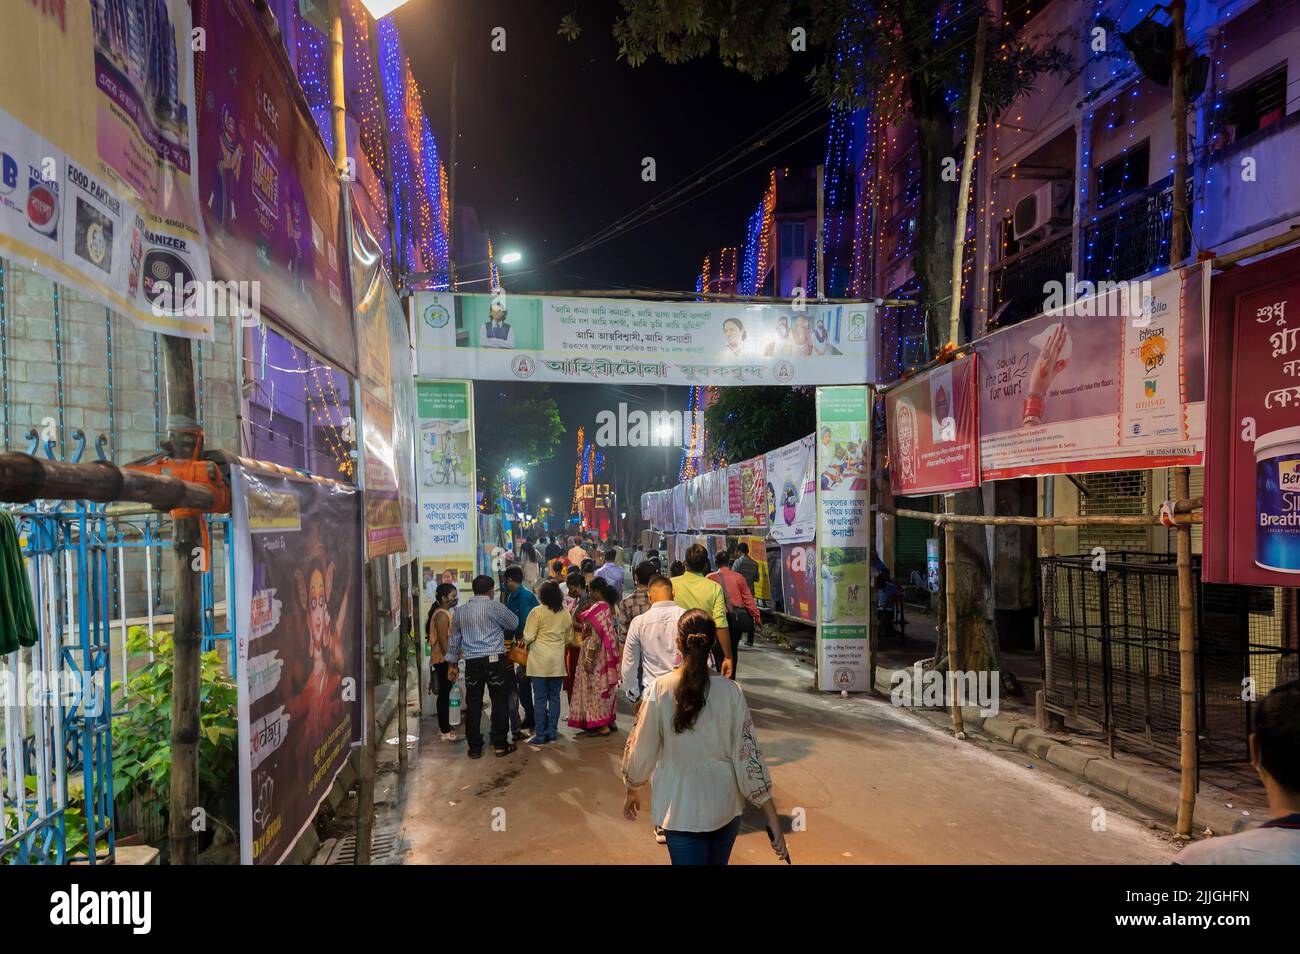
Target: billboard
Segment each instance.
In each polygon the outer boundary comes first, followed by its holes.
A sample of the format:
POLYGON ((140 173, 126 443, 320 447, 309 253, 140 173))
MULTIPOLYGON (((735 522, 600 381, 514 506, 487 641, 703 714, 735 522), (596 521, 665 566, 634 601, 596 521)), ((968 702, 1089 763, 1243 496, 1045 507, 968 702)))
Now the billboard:
POLYGON ((159 0, 146 4, 124 4, 117 0, 84 0, 72 3, 6 3, 0 58, 0 253, 87 293, 147 331, 212 340, 214 323, 208 296, 211 274, 196 176, 198 165, 190 7, 186 0, 159 0))
POLYGON ((1295 316, 1300 306, 1300 253, 1293 251, 1235 269, 1214 279, 1210 356, 1209 433, 1207 437, 1202 575, 1207 582, 1293 587, 1300 584, 1300 324, 1295 316))
POLYGON ((876 308, 870 303, 809 305, 801 311, 788 306, 517 295, 480 295, 422 292, 415 299, 419 344, 418 373, 432 377, 468 376, 478 379, 701 385, 808 385, 875 380, 876 308))
POLYGON ((933 368, 890 389, 885 396, 889 441, 890 481, 892 492, 897 496, 924 495, 974 487, 979 485, 978 376, 978 356, 972 356, 933 368))
POLYGON ((728 466, 728 527, 734 529, 760 528, 767 526, 768 512, 766 496, 765 458, 761 456, 728 466))
POLYGON ((236 545, 234 610, 235 614, 240 755, 240 860, 246 864, 277 864, 286 858, 326 797, 352 746, 364 742, 364 649, 360 505, 356 488, 331 481, 264 474, 232 466, 232 533, 236 545))
POLYGON ((476 504, 472 387, 469 381, 416 381, 416 409, 418 438, 417 495, 419 518, 418 550, 421 572, 422 599, 430 606, 438 583, 453 582, 467 592, 476 570, 477 509, 476 504))
POLYGON ((1074 303, 981 338, 973 344, 978 355, 980 462, 982 480, 1201 464, 1204 441, 1205 415, 1204 283, 1199 266, 1160 275, 1147 281, 1126 283, 1104 295, 1074 303))

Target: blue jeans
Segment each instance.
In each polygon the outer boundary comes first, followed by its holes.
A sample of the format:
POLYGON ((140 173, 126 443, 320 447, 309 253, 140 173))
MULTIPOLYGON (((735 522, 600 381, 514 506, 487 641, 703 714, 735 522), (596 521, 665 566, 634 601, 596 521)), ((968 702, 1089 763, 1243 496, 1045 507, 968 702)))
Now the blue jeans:
POLYGON ((712 832, 665 831, 668 848, 672 865, 727 865, 740 825, 741 818, 738 814, 730 823, 712 832))
POLYGON ((535 730, 537 738, 551 741, 556 741, 560 711, 560 698, 564 677, 530 677, 533 690, 536 725, 535 730))

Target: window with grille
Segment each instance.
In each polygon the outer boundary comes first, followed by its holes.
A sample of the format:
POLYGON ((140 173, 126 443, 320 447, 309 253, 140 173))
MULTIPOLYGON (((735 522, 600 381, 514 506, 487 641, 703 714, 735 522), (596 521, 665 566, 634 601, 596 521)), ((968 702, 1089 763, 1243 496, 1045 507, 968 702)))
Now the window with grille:
MULTIPOLYGON (((1118 471, 1106 473, 1084 475, 1080 477, 1079 511, 1081 515, 1140 515, 1148 513, 1147 471, 1118 471)), ((1090 552, 1095 547, 1100 546, 1111 552, 1146 550, 1148 542, 1148 529, 1142 526, 1083 526, 1079 532, 1079 542, 1081 551, 1090 552)))
POLYGON ((1281 120, 1286 112, 1287 69, 1285 61, 1231 94, 1231 120, 1235 127, 1235 138, 1240 138, 1281 120))
POLYGON ((781 246, 780 255, 783 260, 799 259, 806 256, 806 236, 805 223, 801 221, 781 223, 781 246))
POLYGON ((1098 208, 1104 208, 1132 193, 1144 190, 1149 184, 1150 150, 1148 141, 1128 149, 1097 167, 1096 174, 1098 208))

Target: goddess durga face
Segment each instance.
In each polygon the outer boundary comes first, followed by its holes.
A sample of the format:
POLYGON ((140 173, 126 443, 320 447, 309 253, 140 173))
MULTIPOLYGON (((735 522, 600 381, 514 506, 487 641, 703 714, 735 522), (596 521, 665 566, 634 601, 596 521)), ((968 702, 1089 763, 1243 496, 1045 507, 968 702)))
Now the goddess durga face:
POLYGON ((916 463, 916 425, 914 408, 908 400, 899 401, 896 417, 896 432, 898 445, 900 473, 904 480, 910 482, 915 479, 916 463))

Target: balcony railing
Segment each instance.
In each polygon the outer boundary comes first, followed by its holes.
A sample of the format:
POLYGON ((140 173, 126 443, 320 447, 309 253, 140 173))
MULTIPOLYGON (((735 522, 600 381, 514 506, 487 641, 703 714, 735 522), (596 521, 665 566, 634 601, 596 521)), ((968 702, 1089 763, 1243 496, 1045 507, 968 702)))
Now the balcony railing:
POLYGON ((1042 312, 1046 294, 1043 287, 1050 282, 1065 282, 1067 273, 1072 269, 1073 246, 1071 236, 1068 231, 998 262, 991 270, 989 316, 991 327, 1007 327, 1042 312))
MULTIPOLYGON (((1147 274, 1169 262, 1169 244, 1172 232, 1172 175, 1137 193, 1128 196, 1096 214, 1083 228, 1083 250, 1080 279, 1093 282, 1127 280, 1147 274)), ((1190 206, 1193 178, 1189 171, 1188 180, 1188 197, 1190 206)), ((1184 236, 1189 234, 1184 222, 1184 236)))

